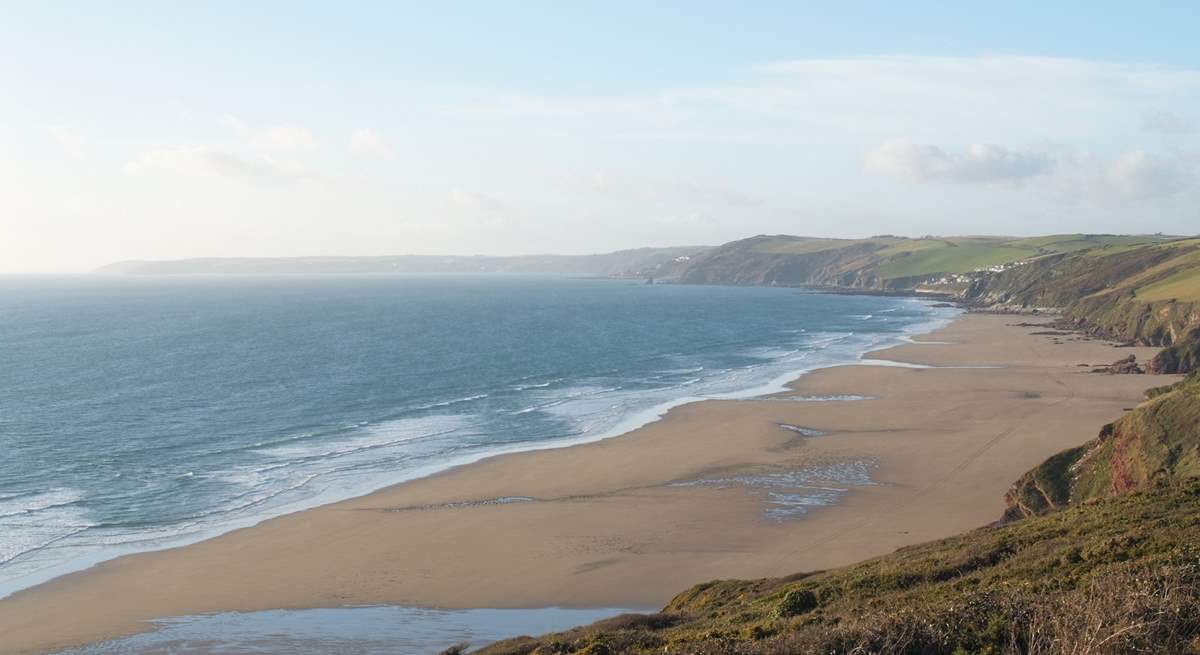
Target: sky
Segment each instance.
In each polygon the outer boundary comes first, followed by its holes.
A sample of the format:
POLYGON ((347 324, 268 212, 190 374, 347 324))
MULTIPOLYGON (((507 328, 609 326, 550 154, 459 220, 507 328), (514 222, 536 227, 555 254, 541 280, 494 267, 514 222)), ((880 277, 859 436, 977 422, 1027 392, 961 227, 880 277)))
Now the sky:
POLYGON ((72 2, 0 0, 0 273, 81 272, 118 260, 226 256, 589 253, 644 246, 716 244, 757 234, 859 237, 882 234, 1200 233, 1200 3, 1108 2, 867 3, 547 2, 72 2))

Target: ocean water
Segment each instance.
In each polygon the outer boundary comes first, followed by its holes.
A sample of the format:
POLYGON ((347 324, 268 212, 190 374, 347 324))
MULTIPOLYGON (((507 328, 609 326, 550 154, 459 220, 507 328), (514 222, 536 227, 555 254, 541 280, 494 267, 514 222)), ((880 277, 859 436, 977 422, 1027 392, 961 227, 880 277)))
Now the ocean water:
POLYGON ((864 353, 934 327, 953 313, 917 299, 813 294, 796 289, 651 285, 616 280, 504 275, 300 277, 0 277, 0 596, 119 554, 183 544, 288 512, 360 494, 495 453, 560 445, 613 436, 655 419, 671 406, 698 398, 741 398, 772 392, 801 371, 860 359, 864 353))

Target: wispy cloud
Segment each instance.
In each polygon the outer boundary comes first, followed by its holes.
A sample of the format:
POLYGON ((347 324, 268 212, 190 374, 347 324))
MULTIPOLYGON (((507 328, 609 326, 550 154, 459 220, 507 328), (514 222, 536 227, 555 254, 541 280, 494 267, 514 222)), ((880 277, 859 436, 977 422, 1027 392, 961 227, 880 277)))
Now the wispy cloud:
POLYGON ((1055 190, 1072 196, 1103 203, 1123 203, 1168 198, 1196 188, 1199 181, 1195 162, 1183 154, 1158 154, 1140 150, 1130 150, 1108 160, 1090 155, 1063 157, 1052 181, 1055 190))
POLYGON ((1189 158, 1178 153, 1156 154, 1141 149, 1126 151, 1109 160, 1093 155, 1059 151, 1015 150, 993 145, 972 145, 963 153, 949 153, 935 145, 893 139, 867 152, 862 166, 867 174, 893 177, 911 182, 988 183, 1035 181, 1061 194, 1101 202, 1145 200, 1173 196, 1195 186, 1197 181, 1195 166, 1189 158))
POLYGON ((348 144, 351 151, 360 154, 377 156, 389 159, 394 158, 395 153, 379 132, 368 129, 358 129, 351 134, 348 144))
POLYGON ((317 139, 308 128, 297 125, 276 125, 259 128, 254 127, 236 116, 225 115, 221 122, 233 131, 241 141, 261 149, 288 151, 302 151, 315 149, 318 144, 317 139))
POLYGON ((317 147, 317 141, 311 132, 306 128, 293 125, 285 125, 266 128, 253 136, 253 140, 258 146, 270 149, 289 150, 310 150, 317 147))
POLYGON ((285 184, 318 179, 316 174, 276 162, 267 158, 250 158, 224 150, 206 146, 181 146, 150 149, 141 158, 126 165, 125 170, 131 173, 156 170, 172 172, 191 176, 214 177, 254 184, 285 184))
POLYGON ((47 128, 47 133, 50 137, 57 145, 70 154, 77 157, 82 155, 85 149, 85 144, 83 139, 73 130, 65 126, 55 125, 47 128))
POLYGON ((1045 153, 1012 150, 1001 146, 982 144, 971 145, 963 154, 951 154, 934 145, 914 143, 893 139, 866 153, 863 169, 868 173, 918 181, 941 180, 972 183, 1011 182, 1023 180, 1050 172, 1054 166, 1054 159, 1045 153))

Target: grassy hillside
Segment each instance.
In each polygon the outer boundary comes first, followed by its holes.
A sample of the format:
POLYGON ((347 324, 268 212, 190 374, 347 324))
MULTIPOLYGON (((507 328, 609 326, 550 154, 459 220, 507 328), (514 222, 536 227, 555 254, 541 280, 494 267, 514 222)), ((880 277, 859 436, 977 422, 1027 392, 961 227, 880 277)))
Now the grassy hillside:
POLYGON ((1114 304, 1126 300, 1145 302, 1172 301, 1194 301, 1200 298, 1200 240, 1190 239, 1136 246, 1111 246, 1041 257, 999 273, 979 276, 971 280, 965 294, 968 299, 994 304, 1065 307, 1078 302, 1114 304))
POLYGON ((1107 246, 1070 253, 1045 256, 1004 271, 974 277, 959 292, 963 298, 977 305, 990 307, 1043 308, 1061 308, 1070 326, 1108 337, 1168 348, 1151 365, 1156 372, 1188 372, 1200 364, 1200 240, 1190 239, 1132 247, 1128 244, 1107 246))
POLYGON ((1187 372, 1200 367, 1200 240, 1147 236, 1067 234, 1030 238, 984 237, 979 236, 912 239, 887 235, 857 240, 820 239, 786 236, 758 236, 713 248, 677 264, 677 280, 686 283, 801 285, 877 290, 912 290, 953 294, 979 307, 1062 310, 1071 327, 1103 336, 1167 348, 1150 364, 1153 372, 1187 372))
POLYGON ((909 238, 886 235, 863 239, 832 239, 785 236, 759 236, 726 244, 693 258, 678 273, 680 281, 691 283, 818 285, 878 289, 910 288, 919 284, 934 282, 947 275, 963 274, 1051 255, 1101 248, 1121 249, 1161 243, 1164 237, 1070 234, 1031 238, 1018 238, 982 236, 909 238))
POLYGON ((789 655, 809 653, 869 653, 947 655, 1018 653, 1196 653, 1200 634, 1200 482, 1167 485, 900 550, 893 554, 840 569, 775 579, 706 582, 680 594, 659 614, 621 617, 558 634, 509 640, 482 650, 489 655, 652 653, 656 654, 789 655))
POLYGON ((1149 399, 1115 422, 1104 427, 1097 438, 1082 446, 1059 453, 1021 478, 1005 498, 1009 504, 1008 518, 1018 518, 1148 488, 1160 481, 1200 478, 1200 371, 1177 384, 1151 390, 1149 399))
POLYGON ((1054 456, 1020 479, 1008 496, 1011 509, 1005 521, 944 540, 909 547, 852 566, 773 579, 711 581, 679 594, 659 614, 627 615, 557 634, 510 639, 483 649, 485 655, 614 654, 775 655, 867 653, 918 655, 1080 654, 1113 655, 1128 653, 1200 654, 1200 372, 1179 383, 1149 391, 1148 400, 1108 427, 1096 440, 1054 456))
MULTIPOLYGON (((707 582, 680 594, 660 614, 624 616, 553 635, 512 639, 483 649, 488 655, 617 654, 773 655, 854 653, 957 655, 1114 655, 1126 653, 1200 654, 1200 371, 1180 382, 1150 390, 1144 401, 1088 443, 1053 456, 1017 481, 1006 497, 1010 509, 998 524, 843 568, 764 580, 707 582)), ((1200 363, 1200 241, 1068 235, 1018 240, 978 237, 934 240, 887 237, 855 241, 814 240, 791 237, 760 237, 716 248, 684 267, 683 281, 820 284, 882 288, 922 287, 954 291, 975 304, 992 307, 1064 309, 1067 326, 1165 347, 1156 364, 1172 358, 1177 371, 1200 363), (976 271, 994 265, 1004 270, 976 271)))

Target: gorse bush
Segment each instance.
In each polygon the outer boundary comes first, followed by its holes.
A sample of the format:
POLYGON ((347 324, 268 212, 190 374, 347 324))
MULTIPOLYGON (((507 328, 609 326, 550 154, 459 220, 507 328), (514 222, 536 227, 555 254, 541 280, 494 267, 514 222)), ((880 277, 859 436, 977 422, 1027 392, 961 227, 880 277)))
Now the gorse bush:
POLYGON ((818 605, 817 595, 812 591, 807 589, 794 589, 786 593, 775 608, 775 616, 781 618, 792 617, 816 609, 818 605))

